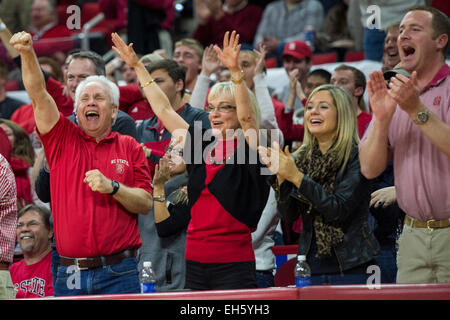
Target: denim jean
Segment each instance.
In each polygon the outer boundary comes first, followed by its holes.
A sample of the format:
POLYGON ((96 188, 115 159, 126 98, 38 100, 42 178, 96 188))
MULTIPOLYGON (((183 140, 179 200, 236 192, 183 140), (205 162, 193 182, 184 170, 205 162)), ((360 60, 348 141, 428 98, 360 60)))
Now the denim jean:
POLYGON ((109 265, 98 268, 78 271, 72 266, 58 266, 57 277, 56 282, 53 284, 55 296, 91 295, 102 294, 140 293, 140 286, 138 273, 137 258, 126 258, 120 264, 109 265))
POLYGON ((274 275, 270 272, 264 272, 256 271, 256 276, 257 284, 258 288, 263 288, 274 287, 274 275))
POLYGON ((380 267, 381 271, 381 283, 396 283, 397 268, 396 259, 397 251, 394 244, 390 245, 389 243, 385 245, 381 245, 381 251, 380 255, 376 259, 376 264, 380 267))

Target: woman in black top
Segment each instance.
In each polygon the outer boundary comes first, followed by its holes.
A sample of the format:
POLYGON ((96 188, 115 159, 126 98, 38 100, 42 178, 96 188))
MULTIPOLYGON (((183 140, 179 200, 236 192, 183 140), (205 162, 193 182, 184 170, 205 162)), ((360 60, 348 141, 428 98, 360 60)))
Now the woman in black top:
POLYGON ((258 147, 263 160, 276 175, 272 182, 276 192, 279 212, 281 216, 289 221, 294 221, 301 215, 303 222, 303 229, 300 234, 298 255, 306 255, 312 272, 312 284, 362 284, 367 282, 367 267, 374 263, 374 258, 379 252, 379 246, 369 227, 368 220, 370 193, 368 181, 361 175, 358 154, 358 135, 356 117, 350 95, 343 89, 330 85, 322 85, 312 92, 305 106, 305 134, 302 146, 291 156, 286 148, 284 152, 277 146, 270 148, 258 147))

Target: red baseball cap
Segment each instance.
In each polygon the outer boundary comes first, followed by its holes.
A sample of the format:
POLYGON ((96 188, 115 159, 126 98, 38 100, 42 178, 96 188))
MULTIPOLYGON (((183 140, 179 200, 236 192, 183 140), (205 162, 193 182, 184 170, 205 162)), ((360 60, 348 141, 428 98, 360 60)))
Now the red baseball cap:
POLYGON ((312 56, 312 51, 310 47, 306 42, 297 40, 296 41, 292 41, 285 44, 282 56, 283 57, 287 55, 291 56, 300 60, 307 58, 311 58, 312 56))

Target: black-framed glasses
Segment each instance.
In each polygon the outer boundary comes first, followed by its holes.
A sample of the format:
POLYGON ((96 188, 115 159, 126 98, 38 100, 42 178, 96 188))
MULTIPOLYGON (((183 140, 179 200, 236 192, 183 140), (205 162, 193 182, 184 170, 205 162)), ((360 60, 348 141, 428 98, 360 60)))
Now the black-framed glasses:
POLYGON ((209 105, 205 107, 205 111, 208 113, 210 113, 214 111, 217 111, 221 113, 228 113, 236 109, 236 106, 226 105, 215 107, 209 105))

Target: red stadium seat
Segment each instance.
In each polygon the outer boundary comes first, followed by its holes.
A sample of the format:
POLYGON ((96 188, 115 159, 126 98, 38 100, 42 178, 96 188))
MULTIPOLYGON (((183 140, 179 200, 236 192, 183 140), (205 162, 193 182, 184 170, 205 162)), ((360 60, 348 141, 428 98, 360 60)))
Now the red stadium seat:
POLYGON ((351 62, 360 61, 364 60, 364 51, 347 51, 344 58, 345 62, 351 62))
POLYGON ((317 65, 329 63, 335 63, 337 60, 337 56, 336 52, 330 52, 332 53, 317 54, 313 55, 312 59, 312 63, 313 65, 317 65))
POLYGON ((279 268, 276 272, 274 278, 274 283, 276 287, 283 287, 296 284, 295 283, 294 270, 296 263, 296 257, 290 259, 279 268))

